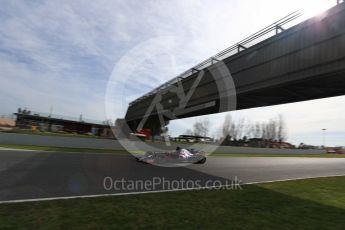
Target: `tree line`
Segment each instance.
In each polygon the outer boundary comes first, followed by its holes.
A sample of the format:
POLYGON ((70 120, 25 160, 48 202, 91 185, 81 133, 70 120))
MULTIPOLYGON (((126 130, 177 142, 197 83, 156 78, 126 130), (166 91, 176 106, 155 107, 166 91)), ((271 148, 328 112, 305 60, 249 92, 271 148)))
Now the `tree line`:
MULTIPOLYGON (((278 116, 271 118, 264 122, 251 122, 243 118, 237 119, 233 119, 231 115, 227 114, 225 117, 222 125, 218 131, 219 132, 218 137, 222 138, 229 138, 232 140, 236 140, 252 138, 261 138, 267 140, 286 141, 287 137, 287 133, 286 124, 284 117, 280 114, 278 116)), ((193 125, 192 129, 187 129, 185 133, 187 135, 204 136, 208 136, 210 133, 210 123, 209 118, 204 118, 196 121, 193 125)))

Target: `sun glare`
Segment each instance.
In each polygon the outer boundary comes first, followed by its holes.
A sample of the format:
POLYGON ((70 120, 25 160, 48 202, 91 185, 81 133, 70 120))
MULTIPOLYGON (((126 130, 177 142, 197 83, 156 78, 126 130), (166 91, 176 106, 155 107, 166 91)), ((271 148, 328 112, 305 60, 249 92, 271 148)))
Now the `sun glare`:
POLYGON ((336 0, 305 0, 307 1, 302 1, 301 5, 301 9, 304 13, 304 17, 307 18, 308 18, 319 15, 320 14, 336 4, 336 0))

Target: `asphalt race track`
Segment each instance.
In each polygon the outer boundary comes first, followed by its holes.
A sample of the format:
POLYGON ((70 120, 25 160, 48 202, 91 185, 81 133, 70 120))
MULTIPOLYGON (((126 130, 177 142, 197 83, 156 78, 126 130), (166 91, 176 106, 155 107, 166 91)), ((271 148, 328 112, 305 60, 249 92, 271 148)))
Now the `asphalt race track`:
POLYGON ((92 154, 25 151, 0 150, 0 201, 73 196, 93 195, 111 193, 122 193, 197 187, 210 186, 216 186, 227 183, 236 178, 244 183, 326 176, 345 175, 345 159, 339 158, 288 158, 284 157, 258 158, 209 157, 205 165, 191 165, 187 167, 179 167, 171 168, 154 166, 136 162, 134 158, 130 155, 92 154), (127 187, 138 181, 143 181, 134 187, 127 187), (173 183, 180 180, 179 184, 173 183), (116 189, 114 186, 116 180, 116 189))

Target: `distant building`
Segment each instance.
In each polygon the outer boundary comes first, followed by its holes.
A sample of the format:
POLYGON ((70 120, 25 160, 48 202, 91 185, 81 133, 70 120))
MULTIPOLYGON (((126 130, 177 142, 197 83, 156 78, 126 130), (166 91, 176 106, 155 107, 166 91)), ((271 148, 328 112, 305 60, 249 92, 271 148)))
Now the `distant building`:
POLYGON ((7 118, 0 118, 0 130, 11 130, 15 128, 16 124, 15 119, 7 118))
POLYGON ((82 121, 84 120, 70 118, 54 115, 44 115, 37 113, 33 113, 26 110, 22 110, 18 109, 18 112, 13 114, 16 116, 16 128, 21 129, 29 129, 33 131, 63 132, 72 133, 83 134, 87 134, 104 137, 113 137, 110 126, 107 124, 100 122, 82 121))
POLYGON ((344 153, 344 148, 342 147, 328 147, 326 148, 325 148, 327 153, 340 154, 344 154, 345 152, 344 153))
POLYGON ((287 149, 292 149, 296 147, 290 143, 282 141, 269 140, 261 138, 251 138, 253 139, 249 139, 248 144, 249 147, 269 148, 287 149))
POLYGON ((296 147, 290 143, 286 142, 272 141, 268 144, 271 145, 268 147, 272 148, 287 149, 292 149, 296 147))

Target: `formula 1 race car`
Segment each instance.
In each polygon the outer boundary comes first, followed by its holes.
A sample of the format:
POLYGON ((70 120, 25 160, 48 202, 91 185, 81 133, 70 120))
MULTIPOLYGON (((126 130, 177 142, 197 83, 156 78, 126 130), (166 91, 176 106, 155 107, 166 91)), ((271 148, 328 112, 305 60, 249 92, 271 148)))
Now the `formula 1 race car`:
POLYGON ((183 163, 204 164, 206 161, 206 153, 202 151, 198 151, 194 149, 186 149, 178 147, 177 147, 175 151, 159 152, 147 152, 142 156, 137 156, 136 159, 139 162, 154 164, 162 164, 169 163, 167 164, 176 163, 183 163))

